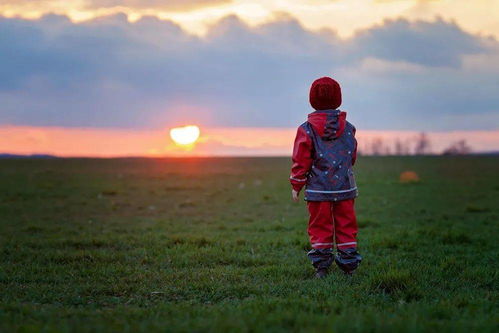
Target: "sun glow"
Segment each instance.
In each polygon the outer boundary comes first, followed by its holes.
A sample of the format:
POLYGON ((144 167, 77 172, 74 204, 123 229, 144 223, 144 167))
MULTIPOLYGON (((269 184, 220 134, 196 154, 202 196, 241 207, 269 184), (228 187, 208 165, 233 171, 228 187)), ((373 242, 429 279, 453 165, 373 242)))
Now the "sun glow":
POLYGON ((178 127, 170 129, 170 136, 175 143, 179 145, 190 145, 196 142, 200 134, 200 130, 198 126, 192 125, 187 125, 189 126, 178 127))

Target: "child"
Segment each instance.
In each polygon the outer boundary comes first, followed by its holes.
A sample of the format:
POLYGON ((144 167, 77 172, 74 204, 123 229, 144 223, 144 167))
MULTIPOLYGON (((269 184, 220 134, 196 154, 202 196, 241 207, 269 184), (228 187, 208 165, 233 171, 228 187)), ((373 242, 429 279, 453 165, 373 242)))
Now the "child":
POLYGON ((341 104, 342 100, 340 84, 327 76, 313 82, 310 91, 310 103, 316 111, 308 114, 308 121, 302 124, 298 129, 294 144, 292 169, 290 178, 293 200, 297 203, 300 190, 306 185, 304 198, 307 202, 310 217, 308 227, 308 232, 313 249, 307 254, 316 270, 316 277, 321 278, 327 275, 329 266, 333 263, 333 244, 336 243, 337 252, 334 259, 337 265, 347 274, 352 274, 360 263, 362 259, 356 248, 357 223, 354 208, 354 199, 358 194, 352 167, 356 161, 357 143, 355 136, 355 127, 346 120, 346 113, 337 109, 341 104))

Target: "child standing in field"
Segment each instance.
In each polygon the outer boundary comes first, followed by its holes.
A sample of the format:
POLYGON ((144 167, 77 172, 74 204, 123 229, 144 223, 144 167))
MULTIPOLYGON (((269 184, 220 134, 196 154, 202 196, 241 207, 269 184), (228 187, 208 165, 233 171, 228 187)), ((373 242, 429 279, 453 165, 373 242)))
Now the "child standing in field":
POLYGON ((328 269, 333 261, 346 273, 351 275, 363 259, 357 251, 356 235, 358 230, 354 208, 354 200, 358 194, 357 188, 352 168, 356 161, 357 143, 355 136, 355 127, 350 123, 346 121, 346 113, 338 109, 342 101, 340 84, 327 76, 313 82, 310 91, 310 103, 316 111, 308 114, 308 120, 299 127, 296 136, 292 158, 293 162, 290 179, 293 199, 297 203, 300 191, 305 185, 304 198, 307 202, 310 217, 308 225, 308 232, 313 249, 307 254, 316 270, 316 277, 322 278, 327 275, 328 269), (333 259, 333 251, 334 243, 336 243, 337 252, 333 259))

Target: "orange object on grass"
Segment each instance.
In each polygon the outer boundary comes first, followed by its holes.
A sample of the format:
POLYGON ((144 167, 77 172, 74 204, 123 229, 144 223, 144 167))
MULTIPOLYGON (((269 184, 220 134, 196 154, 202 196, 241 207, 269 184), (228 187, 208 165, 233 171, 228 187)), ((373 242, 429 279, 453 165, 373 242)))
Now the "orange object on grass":
POLYGON ((420 179, 416 172, 412 171, 405 171, 400 174, 400 178, 399 178, 401 183, 415 183, 420 181, 420 179))

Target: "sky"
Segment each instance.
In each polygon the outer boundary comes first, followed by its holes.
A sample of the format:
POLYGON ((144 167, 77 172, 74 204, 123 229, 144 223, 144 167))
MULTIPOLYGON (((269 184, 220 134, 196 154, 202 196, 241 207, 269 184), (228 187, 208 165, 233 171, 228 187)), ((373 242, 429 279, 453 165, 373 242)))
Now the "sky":
POLYGON ((475 150, 499 150, 499 0, 317 0, 301 1, 269 0, 265 1, 221 0, 107 0, 43 1, 1 0, 0 8, 0 151, 15 153, 51 153, 63 155, 120 155, 235 154, 243 152, 248 155, 289 154, 294 130, 312 110, 308 103, 308 89, 314 78, 332 75, 342 86, 344 103, 341 107, 368 142, 376 136, 410 137, 421 131, 431 133, 439 150, 457 140, 456 133, 470 142, 475 150), (169 128, 187 124, 200 125, 202 136, 198 146, 183 150, 172 144, 167 134, 169 128), (140 135, 140 146, 128 140, 125 148, 107 144, 105 152, 97 143, 83 147, 85 142, 112 141, 117 135, 128 138, 140 135), (65 137, 80 143, 69 150, 56 142, 65 137), (37 138, 28 133, 45 133, 37 138), (258 134, 266 139, 254 141, 258 134))

